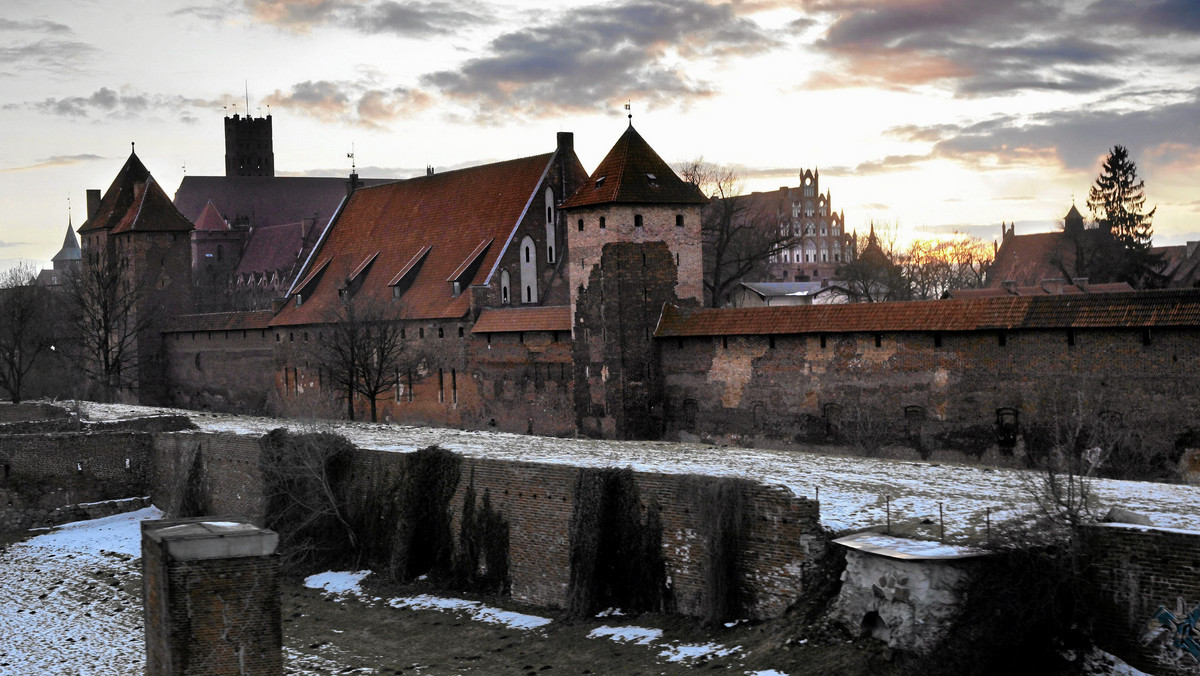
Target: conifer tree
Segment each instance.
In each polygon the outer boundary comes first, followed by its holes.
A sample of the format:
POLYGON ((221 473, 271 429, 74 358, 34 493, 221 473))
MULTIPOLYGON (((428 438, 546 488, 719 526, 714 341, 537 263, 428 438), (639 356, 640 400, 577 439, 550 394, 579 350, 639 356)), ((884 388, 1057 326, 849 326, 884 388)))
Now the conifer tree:
POLYGON ((1136 288, 1156 285, 1162 280, 1159 271, 1162 265, 1161 256, 1151 252, 1153 229, 1152 222, 1156 207, 1145 212, 1144 180, 1138 180, 1136 164, 1129 156, 1127 148, 1115 144, 1102 165, 1101 172, 1090 190, 1087 204, 1099 228, 1110 236, 1116 249, 1111 272, 1113 279, 1127 282, 1136 288))

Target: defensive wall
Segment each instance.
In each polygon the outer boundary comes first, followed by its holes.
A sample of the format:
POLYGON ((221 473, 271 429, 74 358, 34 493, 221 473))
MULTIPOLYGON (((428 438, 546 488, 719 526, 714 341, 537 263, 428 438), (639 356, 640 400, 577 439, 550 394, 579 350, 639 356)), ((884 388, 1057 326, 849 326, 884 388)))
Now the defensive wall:
POLYGON ((864 447, 892 444, 911 447, 913 456, 953 450, 955 459, 984 454, 999 465, 1023 460, 1022 455, 1041 453, 1065 438, 1064 431, 1081 424, 1121 448, 1130 464, 1164 462, 1170 467, 1133 467, 1131 476, 1175 474, 1183 450, 1194 447, 1200 412, 1200 327, 1189 313, 1200 297, 1193 293, 1156 292, 1145 298, 1111 293, 1077 300, 1052 297, 726 310, 677 311, 668 307, 658 331, 667 415, 665 437, 693 436, 715 443, 830 443, 864 447), (1136 451, 1147 448, 1163 456, 1155 460, 1136 451))
MULTIPOLYGON (((513 599, 550 608, 566 606, 570 569, 570 523, 575 504, 575 487, 580 467, 464 457, 451 506, 452 532, 458 533, 466 491, 471 486, 479 498, 487 491, 493 508, 506 518, 510 531, 509 569, 513 599)), ((150 489, 151 499, 171 516, 197 511, 213 517, 244 516, 262 524, 267 503, 261 461, 261 437, 228 434, 184 433, 155 435, 150 489)), ((782 487, 743 485, 746 518, 735 565, 744 597, 753 599, 752 614, 758 617, 778 616, 803 593, 805 576, 824 547, 816 502, 795 496, 782 487)), ((698 615, 704 590, 706 551, 702 482, 697 476, 633 473, 643 512, 652 501, 658 506, 662 527, 662 550, 677 612, 698 615)), ((348 512, 398 499, 401 493, 385 478, 404 475, 412 454, 357 449, 349 469, 354 500, 348 512)))
MULTIPOLYGON (((406 340, 431 358, 380 398, 380 420, 558 436, 577 434, 608 438, 695 438, 716 443, 782 445, 827 443, 855 448, 910 448, 913 455, 951 454, 950 458, 1014 466, 1050 447, 1063 424, 1081 420, 1094 432, 1118 440, 1135 477, 1178 474, 1180 459, 1200 442, 1200 292, 1185 290, 1119 294, 998 298, 832 306, 712 310, 674 307, 674 264, 664 244, 607 244, 571 317, 547 325, 530 320, 533 311, 559 311, 552 307, 486 311, 486 327, 469 321, 406 323, 406 340)), ((310 348, 320 327, 201 330, 206 315, 179 319, 166 341, 177 400, 231 410, 264 407, 290 415, 345 414, 310 348)), ((358 397, 356 416, 366 417, 366 404, 358 397)))

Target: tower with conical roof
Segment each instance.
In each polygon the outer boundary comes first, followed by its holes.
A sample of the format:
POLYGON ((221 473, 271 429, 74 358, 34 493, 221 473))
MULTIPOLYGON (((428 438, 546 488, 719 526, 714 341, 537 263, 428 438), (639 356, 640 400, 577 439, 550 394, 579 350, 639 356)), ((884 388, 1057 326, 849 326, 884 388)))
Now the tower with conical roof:
POLYGON ((701 209, 708 201, 695 186, 681 180, 630 124, 590 177, 561 206, 566 217, 571 311, 574 323, 574 396, 577 429, 586 434, 611 438, 645 438, 658 436, 664 418, 661 374, 652 335, 665 303, 700 305, 703 295, 703 270, 701 240, 701 209))
POLYGON ((135 394, 142 403, 162 403, 166 400, 165 373, 161 353, 161 327, 170 316, 192 312, 191 241, 192 223, 183 216, 132 149, 130 155, 80 230, 83 279, 96 281, 94 302, 114 306, 105 325, 96 327, 97 336, 84 340, 98 346, 93 358, 102 363, 88 366, 92 373, 102 372, 98 379, 111 397, 135 394), (121 284, 109 284, 109 279, 119 280, 121 284))
POLYGON ((1072 206, 1064 218, 1064 230, 1068 233, 1078 233, 1084 231, 1084 218, 1073 202, 1072 206))
POLYGON ((78 269, 82 256, 81 249, 79 244, 69 216, 68 225, 64 239, 63 245, 52 259, 52 263, 54 271, 69 271, 78 269))
POLYGON ((682 180, 630 124, 586 182, 562 206, 568 221, 568 243, 572 260, 571 270, 572 306, 578 289, 587 287, 591 268, 598 263, 605 244, 621 242, 635 243, 659 241, 665 243, 672 256, 677 272, 676 296, 680 298, 703 299, 703 269, 701 239, 701 209, 708 201, 696 186, 682 180))

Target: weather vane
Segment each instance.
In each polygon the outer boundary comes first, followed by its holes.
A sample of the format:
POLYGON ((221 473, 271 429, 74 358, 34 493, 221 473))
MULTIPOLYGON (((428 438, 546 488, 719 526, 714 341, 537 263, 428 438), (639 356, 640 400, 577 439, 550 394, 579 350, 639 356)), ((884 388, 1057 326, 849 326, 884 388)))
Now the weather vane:
POLYGON ((627 102, 623 108, 627 111, 627 118, 628 116, 630 126, 632 125, 632 121, 631 102, 627 100, 627 102))
POLYGON ((354 145, 352 142, 352 148, 351 152, 347 153, 347 157, 352 160, 352 171, 355 171, 356 169, 355 152, 354 145))

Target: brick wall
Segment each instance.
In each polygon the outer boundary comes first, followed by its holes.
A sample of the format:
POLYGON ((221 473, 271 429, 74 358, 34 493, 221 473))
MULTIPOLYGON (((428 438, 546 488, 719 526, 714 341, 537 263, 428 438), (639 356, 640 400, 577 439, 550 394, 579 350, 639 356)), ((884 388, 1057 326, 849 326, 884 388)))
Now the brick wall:
POLYGON ((666 399, 668 436, 690 433, 715 441, 745 442, 760 439, 799 443, 826 442, 830 421, 845 429, 857 413, 889 427, 890 441, 927 448, 980 452, 996 446, 995 425, 998 408, 1016 408, 1022 431, 1069 415, 1081 403, 1091 416, 1106 412, 1124 429, 1138 433, 1149 448, 1171 448, 1200 412, 1200 330, 1156 330, 1148 346, 1139 330, 1076 330, 1071 345, 1067 330, 956 333, 850 334, 671 338, 659 341, 666 399), (842 420, 827 418, 832 408, 842 420))
POLYGON ((0 529, 20 530, 57 520, 59 508, 85 503, 120 499, 146 495, 150 458, 150 436, 144 433, 124 432, 105 434, 42 434, 0 435, 0 529))
MULTIPOLYGON (((464 457, 458 486, 451 503, 454 534, 457 538, 464 496, 472 477, 478 500, 487 490, 494 508, 504 515, 510 525, 510 569, 513 599, 544 606, 561 607, 566 604, 570 553, 569 529, 578 467, 464 457)), ((810 550, 814 539, 820 537, 817 504, 779 487, 755 486, 744 497, 751 516, 739 553, 745 591, 754 601, 753 615, 761 617, 779 616, 802 592, 805 567, 814 563, 810 550)), ((202 466, 205 479, 202 489, 211 506, 210 515, 241 516, 261 524, 265 505, 258 465, 259 437, 218 434, 163 434, 155 438, 155 470, 152 492, 155 504, 174 516, 170 506, 181 504, 185 485, 178 477, 182 467, 202 466)), ((634 473, 643 504, 653 500, 659 504, 663 526, 663 552, 679 613, 698 614, 703 580, 704 542, 699 521, 701 495, 694 478, 689 476, 634 473)), ((404 474, 409 454, 358 450, 352 464, 352 494, 365 501, 371 491, 388 490, 377 478, 404 474)))
POLYGON ((270 330, 249 328, 248 330, 177 332, 163 334, 166 357, 170 397, 174 404, 190 408, 247 413, 260 413, 268 410, 269 396, 274 386, 274 339, 270 330))
POLYGON ((193 515, 180 512, 198 510, 205 516, 245 517, 261 525, 265 509, 260 463, 261 437, 250 435, 196 434, 157 434, 152 439, 152 469, 147 488, 153 502, 169 517, 193 515))
POLYGON ((1162 626, 1154 618, 1159 607, 1164 607, 1178 617, 1177 604, 1182 599, 1184 615, 1200 604, 1200 533, 1118 524, 1101 524, 1085 528, 1085 538, 1090 556, 1089 579, 1096 600, 1095 637, 1100 646, 1140 669, 1151 673, 1167 675, 1195 674, 1198 667, 1195 661, 1170 644, 1170 637, 1161 637, 1144 645, 1142 641, 1148 630, 1162 626))

